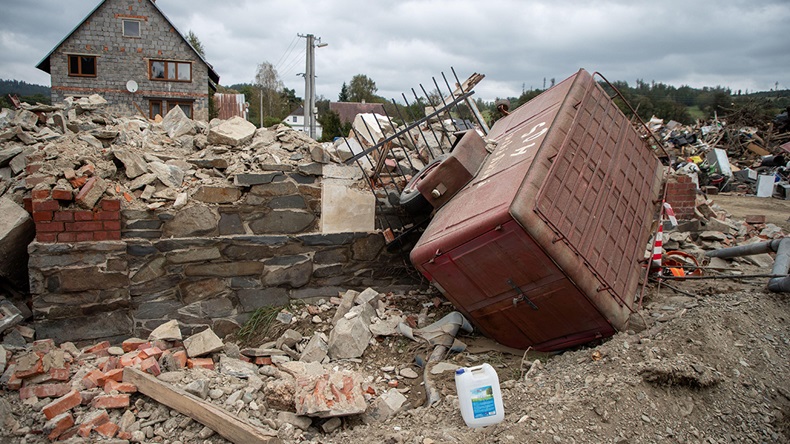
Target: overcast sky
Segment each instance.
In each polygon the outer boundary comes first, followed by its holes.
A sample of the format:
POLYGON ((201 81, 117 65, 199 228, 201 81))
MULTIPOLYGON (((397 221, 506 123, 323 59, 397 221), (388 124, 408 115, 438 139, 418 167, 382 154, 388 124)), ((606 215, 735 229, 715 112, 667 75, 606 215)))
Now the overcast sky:
MULTIPOLYGON (((790 0, 610 0, 606 1, 548 0, 433 0, 411 1, 375 0, 279 1, 250 0, 158 0, 157 4, 181 32, 195 31, 205 47, 206 57, 220 76, 222 85, 253 82, 257 65, 266 60, 275 64, 284 83, 302 97, 305 81, 296 75, 305 71, 305 40, 296 34, 313 34, 329 46, 316 49, 316 93, 336 101, 341 85, 360 73, 374 79, 382 97, 393 98, 422 84, 431 91, 433 76, 451 75, 452 66, 462 81, 475 71, 487 75, 475 92, 485 100, 520 95, 523 89, 543 88, 544 78, 562 80, 582 68, 603 73, 609 80, 622 80, 634 87, 636 79, 697 87, 721 85, 736 90, 763 91, 776 88, 790 90, 790 0)), ((98 4, 100 0, 2 0, 0 19, 0 78, 49 85, 49 75, 36 69, 35 65, 98 4)))

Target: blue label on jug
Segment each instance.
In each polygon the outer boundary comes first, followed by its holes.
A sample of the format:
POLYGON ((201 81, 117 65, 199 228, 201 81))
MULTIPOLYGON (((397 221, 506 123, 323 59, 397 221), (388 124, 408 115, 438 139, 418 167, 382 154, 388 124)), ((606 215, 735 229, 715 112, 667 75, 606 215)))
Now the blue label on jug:
POLYGON ((496 415, 496 408, 494 399, 492 386, 486 386, 470 390, 474 418, 481 418, 496 415))

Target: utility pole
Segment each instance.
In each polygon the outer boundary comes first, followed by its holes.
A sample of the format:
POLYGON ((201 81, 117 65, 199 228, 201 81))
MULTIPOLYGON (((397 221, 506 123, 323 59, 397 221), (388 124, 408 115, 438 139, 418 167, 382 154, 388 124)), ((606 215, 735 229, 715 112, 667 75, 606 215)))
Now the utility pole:
POLYGON ((320 36, 317 40, 313 34, 302 35, 298 34, 299 37, 306 38, 306 59, 305 82, 304 113, 304 132, 312 138, 316 139, 316 115, 317 113, 315 95, 315 47, 324 47, 329 44, 321 42, 320 36))

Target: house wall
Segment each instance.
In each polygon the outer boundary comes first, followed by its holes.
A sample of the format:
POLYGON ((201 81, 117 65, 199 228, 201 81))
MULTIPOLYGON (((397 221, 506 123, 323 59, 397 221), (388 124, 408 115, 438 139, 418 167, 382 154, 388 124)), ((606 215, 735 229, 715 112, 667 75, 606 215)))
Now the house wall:
POLYGON ((53 103, 61 101, 69 96, 84 96, 96 93, 101 94, 109 103, 109 111, 124 114, 137 114, 136 103, 148 116, 150 100, 180 100, 193 102, 193 117, 197 120, 208 120, 208 68, 180 35, 148 0, 108 0, 50 55, 50 65, 53 103), (155 81, 149 79, 149 63, 150 59, 173 60, 192 62, 192 82, 155 81), (68 75, 68 54, 91 55, 97 57, 97 77, 73 77, 68 75), (141 38, 123 37, 122 21, 126 17, 140 20, 141 38), (140 89, 134 94, 127 92, 126 85, 128 80, 136 81, 140 89))

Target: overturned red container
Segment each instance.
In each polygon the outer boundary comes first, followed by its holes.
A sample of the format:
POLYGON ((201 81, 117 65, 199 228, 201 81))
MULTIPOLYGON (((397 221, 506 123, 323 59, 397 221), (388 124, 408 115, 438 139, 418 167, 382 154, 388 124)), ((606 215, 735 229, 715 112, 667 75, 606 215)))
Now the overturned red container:
POLYGON ((663 167, 655 152, 643 142, 627 118, 588 72, 582 70, 497 121, 487 137, 498 143, 475 177, 438 211, 410 255, 414 265, 486 335, 507 346, 547 351, 565 348, 606 337, 626 327, 643 275, 642 262, 661 188, 663 167))

